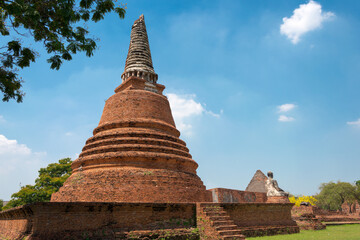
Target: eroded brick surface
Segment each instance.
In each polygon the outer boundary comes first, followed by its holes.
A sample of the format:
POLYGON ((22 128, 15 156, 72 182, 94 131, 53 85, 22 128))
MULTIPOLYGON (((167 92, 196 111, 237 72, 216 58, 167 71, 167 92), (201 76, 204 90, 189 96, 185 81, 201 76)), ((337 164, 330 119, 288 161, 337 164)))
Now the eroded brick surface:
POLYGON ((263 203, 267 202, 267 197, 265 192, 253 192, 236 190, 232 189, 220 188, 213 188, 215 189, 210 189, 208 190, 211 194, 213 202, 218 203, 263 203))
POLYGON ((26 236, 36 239, 86 239, 85 235, 91 239, 114 239, 122 235, 127 236, 130 231, 148 231, 166 229, 189 229, 183 232, 189 231, 196 226, 196 209, 195 204, 145 203, 96 203, 92 202, 76 203, 69 203, 51 202, 49 203, 39 203, 27 205, 18 208, 0 212, 0 239, 21 239, 26 236))

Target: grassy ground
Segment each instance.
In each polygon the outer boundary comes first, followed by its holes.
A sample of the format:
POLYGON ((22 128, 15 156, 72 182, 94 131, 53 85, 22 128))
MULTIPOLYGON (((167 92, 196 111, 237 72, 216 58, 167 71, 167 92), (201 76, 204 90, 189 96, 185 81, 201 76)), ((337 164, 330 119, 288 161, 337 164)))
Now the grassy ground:
POLYGON ((310 230, 304 230, 297 234, 285 235, 281 235, 265 237, 247 238, 249 240, 360 240, 360 224, 353 224, 350 225, 327 226, 326 230, 320 230, 316 231, 310 230))

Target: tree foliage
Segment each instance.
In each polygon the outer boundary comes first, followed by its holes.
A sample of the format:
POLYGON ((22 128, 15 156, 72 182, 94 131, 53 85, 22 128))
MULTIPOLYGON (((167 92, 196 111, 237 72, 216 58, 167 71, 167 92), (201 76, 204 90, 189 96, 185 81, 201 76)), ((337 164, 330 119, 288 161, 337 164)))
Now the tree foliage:
POLYGON ((39 171, 39 177, 35 181, 35 185, 30 185, 22 186, 20 190, 12 195, 11 199, 7 205, 3 207, 3 210, 26 204, 37 202, 46 202, 50 200, 52 193, 57 192, 66 180, 71 174, 71 164, 72 162, 70 158, 63 158, 57 163, 53 163, 49 164, 46 168, 41 168, 39 171))
POLYGON ((356 190, 355 196, 357 201, 360 203, 360 180, 359 180, 355 182, 356 190))
POLYGON ((2 211, 3 204, 3 200, 1 198, 0 200, 0 211, 2 211))
POLYGON ((317 204, 318 207, 328 210, 341 210, 341 205, 346 202, 346 203, 350 205, 354 203, 355 203, 357 197, 356 196, 357 188, 356 186, 346 182, 341 182, 333 183, 335 182, 330 182, 328 183, 323 183, 320 187, 320 191, 321 191, 317 196, 318 201, 317 204))
POLYGON ((73 55, 79 52, 85 52, 86 56, 91 57, 97 46, 94 38, 88 36, 89 32, 84 25, 88 21, 98 22, 103 19, 106 14, 113 11, 117 13, 121 19, 125 17, 125 7, 115 6, 116 0, 0 0, 0 33, 3 39, 7 36, 11 38, 7 43, 0 47, 0 90, 3 94, 2 101, 8 101, 13 98, 18 102, 22 101, 24 94, 21 89, 23 80, 18 75, 19 68, 29 67, 32 61, 34 63, 38 54, 28 46, 24 46, 21 39, 25 39, 28 35, 36 42, 41 42, 50 56, 47 60, 51 67, 49 68, 58 70, 63 62, 71 60, 73 55))

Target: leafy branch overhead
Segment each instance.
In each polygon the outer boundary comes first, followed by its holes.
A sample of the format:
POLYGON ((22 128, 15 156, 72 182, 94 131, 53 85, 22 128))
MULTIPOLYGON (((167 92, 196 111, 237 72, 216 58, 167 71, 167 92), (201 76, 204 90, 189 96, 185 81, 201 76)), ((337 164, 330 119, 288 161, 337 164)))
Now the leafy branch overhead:
POLYGON ((35 50, 23 45, 22 40, 28 36, 36 42, 41 42, 50 56, 47 60, 51 69, 59 69, 64 61, 72 60, 72 55, 83 51, 88 57, 92 56, 97 46, 95 39, 88 36, 89 32, 83 25, 89 21, 97 22, 103 19, 107 13, 114 12, 122 19, 125 17, 125 7, 115 5, 116 0, 11 0, 2 0, 0 3, 0 33, 3 39, 7 37, 10 39, 4 46, 0 46, 0 90, 3 94, 2 101, 8 101, 12 98, 21 103, 24 95, 22 91, 22 80, 18 73, 18 69, 30 66, 31 62, 35 62, 37 54, 35 50))

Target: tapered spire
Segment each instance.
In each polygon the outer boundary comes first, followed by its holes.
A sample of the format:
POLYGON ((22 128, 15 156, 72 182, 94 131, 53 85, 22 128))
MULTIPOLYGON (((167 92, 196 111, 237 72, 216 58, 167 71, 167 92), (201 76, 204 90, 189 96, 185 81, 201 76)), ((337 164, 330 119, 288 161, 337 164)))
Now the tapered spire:
POLYGON ((156 83, 158 77, 154 70, 151 55, 148 38, 145 24, 144 15, 141 15, 134 23, 132 27, 131 34, 131 38, 127 58, 126 60, 124 73, 122 75, 122 80, 125 81, 132 76, 136 76, 146 80, 151 83, 156 83))

